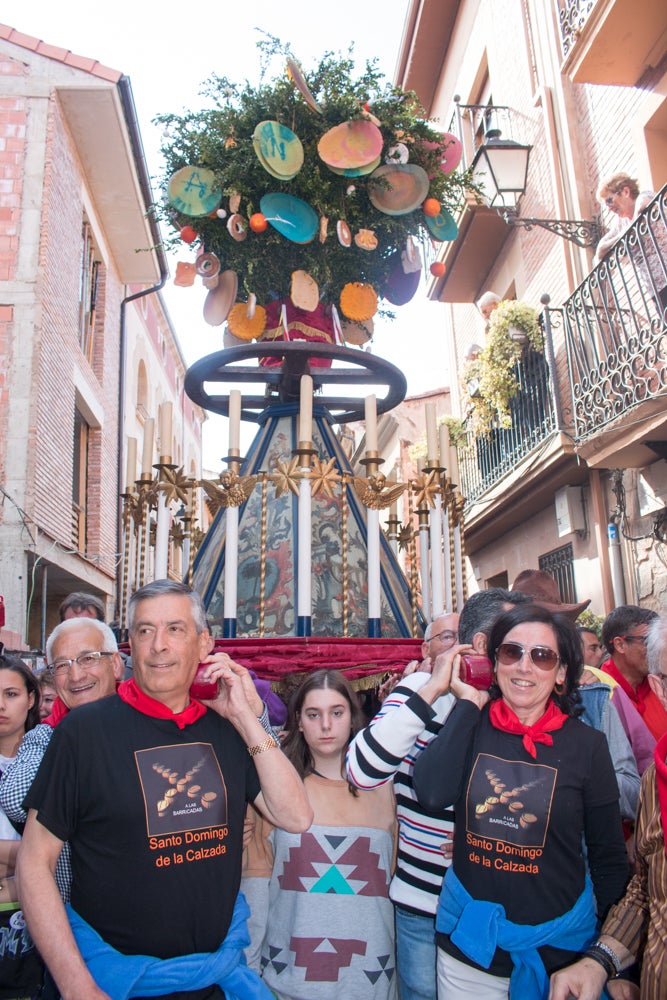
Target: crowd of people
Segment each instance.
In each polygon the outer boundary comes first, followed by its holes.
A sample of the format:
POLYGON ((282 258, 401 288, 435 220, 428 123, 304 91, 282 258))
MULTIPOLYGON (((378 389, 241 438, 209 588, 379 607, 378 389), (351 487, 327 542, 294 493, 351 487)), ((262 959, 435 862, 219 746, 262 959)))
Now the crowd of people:
POLYGON ((170 1000, 357 1000, 436 1000, 516 998, 647 1000, 667 996, 667 975, 662 962, 667 925, 665 820, 667 800, 667 617, 632 605, 614 609, 598 630, 574 623, 588 602, 564 605, 551 575, 528 569, 508 589, 492 588, 471 595, 459 614, 443 614, 427 626, 420 658, 380 686, 375 716, 368 719, 350 682, 335 668, 306 674, 285 706, 271 689, 212 642, 200 596, 185 585, 161 579, 135 592, 128 610, 129 655, 122 656, 101 604, 86 594, 72 594, 46 644, 47 670, 39 677, 16 656, 0 655, 0 1000, 113 1000, 154 997, 170 1000), (488 658, 490 686, 462 672, 470 658, 488 658), (189 693, 200 665, 211 696, 202 701, 189 693))

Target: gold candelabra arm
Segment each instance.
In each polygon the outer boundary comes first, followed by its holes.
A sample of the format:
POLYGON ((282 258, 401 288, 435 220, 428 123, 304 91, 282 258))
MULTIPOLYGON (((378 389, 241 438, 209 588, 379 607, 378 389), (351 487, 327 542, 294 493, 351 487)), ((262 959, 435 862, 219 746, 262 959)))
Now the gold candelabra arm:
POLYGON ((335 466, 336 461, 335 457, 323 463, 316 454, 313 459, 309 477, 311 481, 312 494, 316 496, 322 493, 330 499, 334 499, 334 487, 340 483, 342 478, 335 466))
POLYGON ((435 505, 435 497, 442 493, 442 489, 439 478, 439 473, 436 468, 419 476, 411 485, 414 495, 414 502, 419 510, 433 508, 435 505))
POLYGON ((199 485, 204 489, 209 507, 214 515, 222 508, 229 508, 238 507, 247 500, 253 491, 259 479, 259 475, 245 476, 239 476, 233 471, 229 470, 221 473, 217 482, 212 480, 200 480, 199 485))
POLYGON ((280 497, 283 493, 292 492, 295 496, 299 497, 299 482, 301 475, 299 470, 300 466, 300 460, 298 455, 294 455, 288 462, 278 461, 275 466, 276 471, 269 477, 275 489, 275 494, 276 498, 280 497))
POLYGON ((353 481, 354 491, 358 498, 367 508, 377 510, 386 509, 400 497, 406 488, 406 484, 390 482, 383 473, 377 473, 365 478, 354 476, 353 481))

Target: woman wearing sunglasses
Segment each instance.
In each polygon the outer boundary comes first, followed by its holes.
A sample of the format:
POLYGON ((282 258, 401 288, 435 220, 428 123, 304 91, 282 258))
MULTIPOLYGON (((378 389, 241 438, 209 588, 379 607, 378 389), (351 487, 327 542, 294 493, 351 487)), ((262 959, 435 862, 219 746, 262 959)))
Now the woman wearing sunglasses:
POLYGON ((414 764, 414 787, 421 805, 435 811, 454 803, 456 818, 453 864, 443 883, 436 923, 438 950, 438 995, 441 1000, 514 998, 536 1000, 549 996, 549 975, 584 950, 601 962, 609 959, 595 943, 598 918, 622 895, 628 874, 618 801, 618 788, 604 735, 578 721, 577 682, 582 669, 581 647, 572 622, 535 605, 521 605, 502 615, 490 631, 487 647, 494 664, 494 682, 487 693, 467 685, 459 678, 459 654, 468 648, 458 646, 439 657, 433 672, 445 691, 450 689, 459 699, 441 732, 414 764))

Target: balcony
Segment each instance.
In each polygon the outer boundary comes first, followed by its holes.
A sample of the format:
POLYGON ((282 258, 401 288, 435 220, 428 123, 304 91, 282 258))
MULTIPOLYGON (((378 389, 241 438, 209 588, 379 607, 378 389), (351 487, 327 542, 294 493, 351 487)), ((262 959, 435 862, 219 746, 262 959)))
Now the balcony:
POLYGON ((563 61, 561 71, 574 82, 615 85, 638 86, 650 80, 659 68, 664 55, 667 31, 667 6, 663 0, 610 0, 556 0, 560 26, 563 61))
POLYGON ((484 494, 510 473, 536 448, 552 436, 559 426, 553 387, 545 355, 532 351, 516 363, 516 376, 521 390, 510 402, 511 428, 493 428, 488 435, 478 435, 466 420, 466 443, 459 451, 459 465, 462 491, 469 506, 476 504, 484 494))
POLYGON ((641 465, 656 458, 653 444, 667 440, 667 416, 665 412, 667 383, 667 185, 659 193, 564 304, 561 309, 574 413, 574 431, 577 450, 591 464, 641 465))

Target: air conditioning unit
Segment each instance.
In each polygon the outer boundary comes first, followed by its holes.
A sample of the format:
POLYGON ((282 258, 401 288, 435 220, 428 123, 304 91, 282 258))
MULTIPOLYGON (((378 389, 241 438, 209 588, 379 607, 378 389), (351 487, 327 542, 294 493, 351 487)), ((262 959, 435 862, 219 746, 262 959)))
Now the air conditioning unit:
POLYGON ((558 536, 562 537, 575 532, 585 532, 586 526, 582 487, 568 487, 561 488, 555 495, 555 507, 558 530, 558 536))

